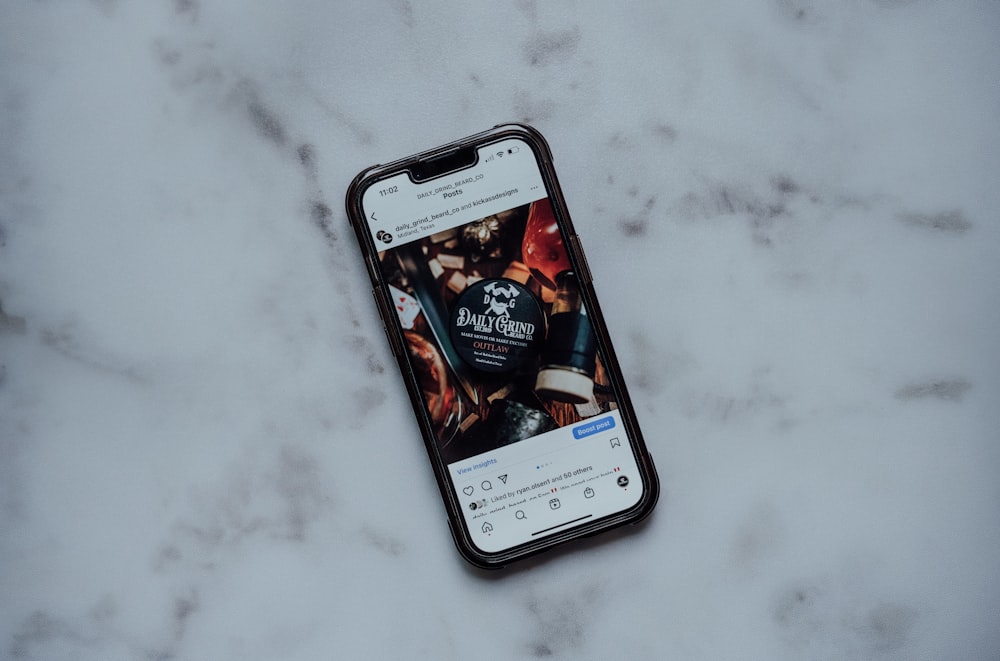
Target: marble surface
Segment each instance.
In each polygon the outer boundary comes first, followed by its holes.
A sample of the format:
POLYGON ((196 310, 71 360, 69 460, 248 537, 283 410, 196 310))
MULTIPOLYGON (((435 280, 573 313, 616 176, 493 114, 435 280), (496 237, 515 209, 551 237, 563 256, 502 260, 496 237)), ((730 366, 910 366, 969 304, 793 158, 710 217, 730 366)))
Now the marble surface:
POLYGON ((2 3, 0 28, 0 659, 599 659, 1000 659, 1000 76, 1000 4, 991 0, 743 0, 615 3, 245 2, 92 0, 2 3), (506 121, 528 121, 547 135, 665 491, 649 523, 493 574, 469 569, 454 550, 432 476, 377 317, 342 203, 356 171, 506 121))

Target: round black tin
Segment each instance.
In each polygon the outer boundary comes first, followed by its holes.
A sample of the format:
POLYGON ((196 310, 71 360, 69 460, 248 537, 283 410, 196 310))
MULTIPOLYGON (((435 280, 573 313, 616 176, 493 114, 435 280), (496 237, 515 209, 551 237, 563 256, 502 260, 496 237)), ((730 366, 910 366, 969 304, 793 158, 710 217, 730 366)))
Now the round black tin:
POLYGON ((500 373, 513 371, 536 356, 545 335, 545 317, 538 300, 526 287, 514 280, 499 278, 478 281, 464 290, 457 299, 452 311, 450 329, 451 340, 462 359, 472 367, 483 372, 500 373))

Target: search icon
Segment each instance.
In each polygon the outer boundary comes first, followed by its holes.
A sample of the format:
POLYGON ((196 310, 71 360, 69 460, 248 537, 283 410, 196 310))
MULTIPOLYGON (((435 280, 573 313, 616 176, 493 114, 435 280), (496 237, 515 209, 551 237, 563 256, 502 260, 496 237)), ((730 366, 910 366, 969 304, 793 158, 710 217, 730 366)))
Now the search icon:
POLYGON ((526 519, 526 515, 524 511, 522 510, 517 510, 515 514, 515 518, 520 519, 526 519))

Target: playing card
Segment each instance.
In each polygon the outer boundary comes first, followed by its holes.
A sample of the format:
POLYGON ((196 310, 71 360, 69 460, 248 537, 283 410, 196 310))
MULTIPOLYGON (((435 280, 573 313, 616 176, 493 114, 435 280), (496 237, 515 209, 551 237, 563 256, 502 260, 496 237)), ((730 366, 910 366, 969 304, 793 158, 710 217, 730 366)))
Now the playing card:
POLYGON ((393 298, 393 302, 401 323, 401 326, 405 329, 412 329, 416 318, 421 310, 419 305, 414 297, 395 287, 390 284, 389 289, 393 298))

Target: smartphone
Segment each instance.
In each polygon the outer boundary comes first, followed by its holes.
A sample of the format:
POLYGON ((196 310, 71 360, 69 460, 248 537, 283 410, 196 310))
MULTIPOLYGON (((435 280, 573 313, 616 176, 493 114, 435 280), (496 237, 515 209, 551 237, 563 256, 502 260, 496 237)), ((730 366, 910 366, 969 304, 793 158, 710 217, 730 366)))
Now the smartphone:
POLYGON ((558 184, 549 147, 535 128, 509 123, 455 142, 361 172, 349 187, 345 204, 372 282, 374 298, 409 396, 448 514, 451 531, 460 553, 475 566, 497 568, 564 543, 642 520, 651 512, 658 498, 658 478, 638 426, 592 284, 589 268, 558 184))

